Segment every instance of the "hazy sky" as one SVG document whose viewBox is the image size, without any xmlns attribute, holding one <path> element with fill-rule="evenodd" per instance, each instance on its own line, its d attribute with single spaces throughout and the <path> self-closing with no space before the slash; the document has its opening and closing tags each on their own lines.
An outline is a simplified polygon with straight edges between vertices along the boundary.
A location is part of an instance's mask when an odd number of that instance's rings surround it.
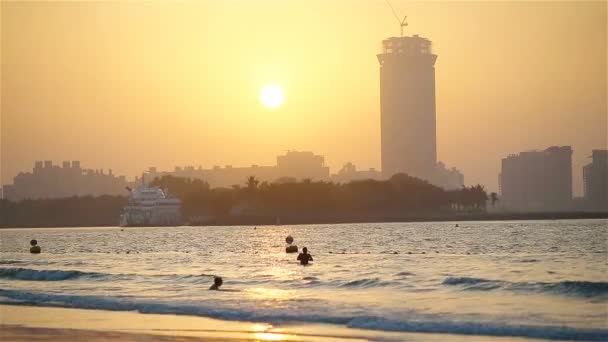
<svg viewBox="0 0 608 342">
<path fill-rule="evenodd" d="M 384 0 L 168 1 L 124 1 L 111 2 L 1 2 L 1 181 L 8 184 L 19 170 L 31 170 L 34 160 L 81 160 L 85 168 L 110 168 L 131 178 L 149 166 L 172 170 L 174 165 L 275 165 L 275 156 L 289 149 L 310 150 L 324 155 L 333 173 L 350 160 L 362 169 L 380 166 L 379 70 L 376 56 L 383 38 L 400 34 L 398 24 Z M 438 159 L 463 171 L 466 184 L 481 183 L 496 191 L 501 158 L 511 153 L 557 145 L 572 145 L 576 193 L 580 193 L 582 168 L 593 148 L 607 148 L 606 28 L 607 2 L 415 2 L 391 0 L 396 10 L 409 18 L 408 34 L 418 34 L 433 40 L 436 60 Z M 283 86 L 287 99 L 283 106 L 271 110 L 261 105 L 258 96 L 261 88 L 270 82 Z"/>
</svg>

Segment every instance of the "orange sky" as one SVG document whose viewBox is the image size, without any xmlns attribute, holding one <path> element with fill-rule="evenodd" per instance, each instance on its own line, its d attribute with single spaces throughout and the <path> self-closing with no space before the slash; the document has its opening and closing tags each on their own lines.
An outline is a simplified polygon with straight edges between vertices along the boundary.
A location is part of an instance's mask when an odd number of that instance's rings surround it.
<svg viewBox="0 0 608 342">
<path fill-rule="evenodd" d="M 289 149 L 310 150 L 323 155 L 334 173 L 348 160 L 361 168 L 380 167 L 380 151 L 378 51 L 382 39 L 399 33 L 399 27 L 384 0 L 274 0 L 246 1 L 212 0 L 208 1 L 36 2 L 1 2 L 1 181 L 8 184 L 19 170 L 30 170 L 34 160 L 81 160 L 86 168 L 112 168 L 115 173 L 134 176 L 150 165 L 169 170 L 175 165 L 275 165 L 275 156 Z M 606 2 L 411 2 L 392 0 L 397 11 L 409 15 L 408 33 L 431 38 L 436 55 L 438 159 L 463 171 L 466 184 L 481 183 L 496 191 L 501 158 L 510 153 L 556 145 L 572 145 L 576 193 L 581 193 L 581 170 L 593 148 L 607 148 Z M 268 82 L 283 85 L 287 98 L 284 106 L 270 111 L 258 102 L 259 90 Z"/>
</svg>

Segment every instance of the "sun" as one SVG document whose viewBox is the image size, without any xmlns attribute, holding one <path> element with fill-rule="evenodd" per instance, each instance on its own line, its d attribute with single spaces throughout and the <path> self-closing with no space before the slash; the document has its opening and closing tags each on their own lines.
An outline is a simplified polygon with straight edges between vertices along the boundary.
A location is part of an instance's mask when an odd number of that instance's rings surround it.
<svg viewBox="0 0 608 342">
<path fill-rule="evenodd" d="M 263 105 L 269 108 L 276 108 L 282 105 L 285 100 L 284 90 L 278 85 L 267 85 L 260 91 L 260 99 Z"/>
</svg>

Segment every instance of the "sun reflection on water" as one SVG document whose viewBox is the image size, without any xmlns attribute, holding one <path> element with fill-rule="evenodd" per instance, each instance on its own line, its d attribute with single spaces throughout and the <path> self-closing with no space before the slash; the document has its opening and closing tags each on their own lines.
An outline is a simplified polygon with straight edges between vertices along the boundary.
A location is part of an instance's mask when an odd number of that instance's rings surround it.
<svg viewBox="0 0 608 342">
<path fill-rule="evenodd" d="M 278 341 L 293 340 L 298 337 L 296 335 L 286 334 L 282 333 L 282 329 L 275 328 L 271 325 L 267 324 L 255 324 L 252 328 L 253 332 L 253 338 L 257 341 Z"/>
<path fill-rule="evenodd" d="M 270 333 L 255 333 L 254 336 L 255 339 L 261 341 L 281 341 L 286 339 L 286 336 L 282 334 Z"/>
<path fill-rule="evenodd" d="M 264 299 L 281 300 L 294 299 L 296 290 L 288 290 L 272 288 L 253 288 L 251 289 L 247 289 L 246 291 L 249 297 L 253 299 Z"/>
</svg>

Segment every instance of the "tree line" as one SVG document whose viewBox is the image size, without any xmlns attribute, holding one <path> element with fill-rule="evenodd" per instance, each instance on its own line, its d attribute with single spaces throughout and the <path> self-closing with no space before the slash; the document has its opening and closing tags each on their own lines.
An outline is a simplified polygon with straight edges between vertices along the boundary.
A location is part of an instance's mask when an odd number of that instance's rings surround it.
<svg viewBox="0 0 608 342">
<path fill-rule="evenodd" d="M 227 188 L 212 188 L 204 180 L 167 176 L 154 179 L 150 185 L 161 187 L 182 201 L 181 211 L 185 220 L 193 224 L 215 223 L 219 224 L 242 223 L 273 223 L 278 217 L 286 223 L 327 222 L 389 220 L 401 220 L 413 217 L 431 217 L 443 215 L 483 213 L 489 198 L 483 186 L 479 185 L 448 191 L 420 179 L 403 174 L 397 174 L 387 180 L 362 180 L 340 183 L 305 179 L 301 181 L 286 177 L 273 182 L 261 182 L 254 176 L 248 177 L 242 184 Z M 23 200 L 18 202 L 0 200 L 0 227 L 108 226 L 117 225 L 121 213 L 128 201 L 128 197 L 103 195 L 96 197 L 89 196 L 54 199 Z M 494 193 L 491 201 L 495 201 Z"/>
<path fill-rule="evenodd" d="M 448 191 L 420 179 L 403 174 L 397 174 L 387 180 L 362 180 L 345 183 L 337 183 L 305 179 L 299 182 L 292 178 L 283 178 L 273 182 L 261 182 L 254 176 L 248 177 L 242 185 L 236 185 L 231 188 L 212 188 L 204 180 L 182 178 L 167 176 L 153 180 L 152 184 L 161 187 L 182 200 L 182 212 L 187 217 L 264 216 L 268 217 L 313 216 L 327 217 L 371 215 L 389 215 L 397 217 L 404 214 L 466 212 L 484 212 L 489 197 L 483 186 L 479 185 Z"/>
<path fill-rule="evenodd" d="M 117 225 L 120 213 L 129 200 L 125 196 L 102 195 L 97 197 L 89 196 L 48 199 L 30 199 L 13 202 L 6 200 L 0 200 L 0 227 L 64 227 L 87 226 L 110 226 Z"/>
</svg>

